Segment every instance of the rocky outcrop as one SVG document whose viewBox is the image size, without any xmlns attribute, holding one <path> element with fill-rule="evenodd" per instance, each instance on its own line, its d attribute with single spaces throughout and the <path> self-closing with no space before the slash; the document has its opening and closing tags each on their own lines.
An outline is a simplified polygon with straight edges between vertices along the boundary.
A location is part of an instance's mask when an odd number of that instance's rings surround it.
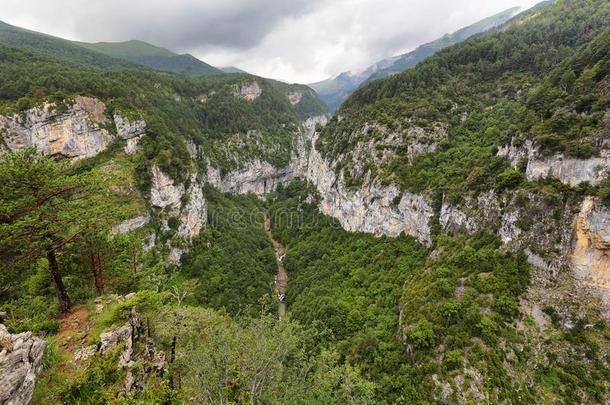
<svg viewBox="0 0 610 405">
<path fill-rule="evenodd" d="M 233 85 L 233 92 L 234 96 L 250 101 L 254 100 L 261 96 L 262 90 L 258 82 L 254 81 L 246 84 L 238 85 Z"/>
<path fill-rule="evenodd" d="M 118 136 L 122 139 L 126 140 L 126 145 L 124 149 L 126 154 L 131 154 L 136 153 L 139 149 L 139 142 L 144 135 L 147 128 L 147 123 L 143 120 L 130 121 L 125 119 L 118 115 L 114 115 L 114 121 Z"/>
<path fill-rule="evenodd" d="M 58 112 L 55 105 L 47 103 L 19 114 L 10 117 L 0 116 L 0 129 L 4 128 L 3 142 L 10 151 L 21 150 L 34 145 L 40 153 L 47 155 L 78 159 L 93 157 L 107 148 L 114 137 L 103 127 L 107 120 L 105 114 L 105 107 L 104 103 L 96 99 L 84 97 L 76 97 L 75 102 L 66 112 Z"/>
<path fill-rule="evenodd" d="M 117 134 L 120 138 L 126 140 L 138 137 L 144 134 L 147 128 L 147 124 L 144 120 L 140 120 L 130 121 L 124 118 L 119 115 L 114 115 L 114 121 L 116 128 Z"/>
<path fill-rule="evenodd" d="M 244 168 L 240 170 L 232 172 L 221 178 L 220 171 L 209 166 L 207 174 L 207 181 L 219 190 L 226 193 L 244 194 L 251 193 L 261 195 L 272 192 L 281 184 L 285 184 L 291 181 L 294 177 L 293 173 L 288 168 L 278 169 L 269 163 L 258 160 L 251 162 Z"/>
<path fill-rule="evenodd" d="M 376 235 L 395 236 L 403 234 L 417 238 L 421 243 L 431 244 L 431 229 L 429 223 L 434 214 L 431 207 L 423 196 L 406 192 L 401 194 L 398 188 L 394 186 L 381 186 L 372 181 L 368 175 L 361 186 L 357 188 L 350 188 L 346 186 L 342 173 L 337 174 L 334 168 L 321 155 L 313 146 L 310 156 L 306 177 L 316 188 L 321 197 L 320 210 L 324 213 L 337 219 L 347 231 L 371 233 Z M 313 145 L 316 145 L 314 136 Z"/>
<path fill-rule="evenodd" d="M 46 103 L 40 106 L 10 117 L 0 116 L 0 132 L 3 143 L 9 151 L 21 150 L 34 145 L 39 152 L 46 155 L 77 159 L 90 158 L 105 150 L 115 138 L 106 128 L 108 122 L 105 103 L 95 98 L 83 97 L 75 97 L 75 103 L 65 112 L 58 112 L 58 107 L 54 104 Z M 114 122 L 118 137 L 126 141 L 125 153 L 130 154 L 135 153 L 138 149 L 138 143 L 144 134 L 147 127 L 146 122 L 142 120 L 130 121 L 114 114 Z"/>
<path fill-rule="evenodd" d="M 152 207 L 163 209 L 169 207 L 170 210 L 176 210 L 180 207 L 182 196 L 184 195 L 185 189 L 184 185 L 180 183 L 177 184 L 156 165 L 152 169 L 150 200 Z"/>
<path fill-rule="evenodd" d="M 578 159 L 559 154 L 548 157 L 542 156 L 534 146 L 531 140 L 526 140 L 522 146 L 517 146 L 513 144 L 502 147 L 498 150 L 498 155 L 506 157 L 515 169 L 523 169 L 525 166 L 525 175 L 529 181 L 534 181 L 548 177 L 556 179 L 567 185 L 574 186 L 587 182 L 592 185 L 597 185 L 607 178 L 610 173 L 610 150 L 605 149 L 601 150 L 599 157 L 592 157 L 588 159 Z"/>
<path fill-rule="evenodd" d="M 37 376 L 41 369 L 41 364 L 45 346 L 45 342 L 41 339 L 35 336 L 30 332 L 26 332 L 14 335 L 9 333 L 4 325 L 0 324 L 0 404 L 13 405 L 18 405 L 27 404 L 30 400 L 32 396 Z"/>
<path fill-rule="evenodd" d="M 168 367 L 164 352 L 159 350 L 149 336 L 146 322 L 143 322 L 139 314 L 132 309 L 129 319 L 124 325 L 101 334 L 99 345 L 88 346 L 79 351 L 79 361 L 83 361 L 98 354 L 103 356 L 119 346 L 121 351 L 117 367 L 128 370 L 124 385 L 125 394 L 135 391 L 140 392 L 146 388 L 150 376 L 162 377 Z M 136 346 L 139 342 L 140 346 Z"/>
<path fill-rule="evenodd" d="M 477 226 L 474 220 L 470 218 L 457 206 L 447 203 L 443 203 L 440 211 L 439 222 L 443 230 L 451 233 L 455 232 L 464 231 L 471 234 L 477 231 Z"/>
<path fill-rule="evenodd" d="M 117 234 L 124 234 L 137 229 L 141 228 L 150 222 L 150 215 L 143 215 L 130 219 L 126 220 L 117 226 L 112 228 L 111 233 L 116 235 Z"/>
<path fill-rule="evenodd" d="M 197 182 L 197 176 L 194 174 L 191 178 L 191 184 L 187 193 L 189 200 L 182 213 L 180 219 L 180 225 L 178 229 L 178 236 L 179 236 L 186 240 L 191 240 L 198 235 L 205 224 L 207 220 L 207 203 L 203 195 L 202 185 Z"/>
<path fill-rule="evenodd" d="M 595 197 L 586 197 L 582 204 L 580 212 L 574 221 L 574 235 L 571 258 L 577 277 L 602 292 L 606 298 L 610 298 L 610 210 L 606 207 Z"/>
<path fill-rule="evenodd" d="M 292 91 L 287 94 L 287 97 L 292 106 L 299 104 L 301 102 L 303 95 L 304 94 L 300 91 Z"/>
</svg>

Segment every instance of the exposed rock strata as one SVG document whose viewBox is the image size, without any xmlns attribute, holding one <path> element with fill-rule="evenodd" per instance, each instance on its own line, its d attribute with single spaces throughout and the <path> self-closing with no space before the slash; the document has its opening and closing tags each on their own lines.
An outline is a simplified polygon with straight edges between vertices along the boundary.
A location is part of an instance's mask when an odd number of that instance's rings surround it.
<svg viewBox="0 0 610 405">
<path fill-rule="evenodd" d="M 186 240 L 191 240 L 198 235 L 205 224 L 207 220 L 207 203 L 203 195 L 202 185 L 197 182 L 197 176 L 194 174 L 191 178 L 191 184 L 187 193 L 189 200 L 184 209 L 180 218 L 180 225 L 178 229 L 178 235 Z"/>
<path fill-rule="evenodd" d="M 150 222 L 150 215 L 143 215 L 130 219 L 126 220 L 117 226 L 112 228 L 111 233 L 114 234 L 124 234 L 137 229 L 141 228 Z"/>
<path fill-rule="evenodd" d="M 516 169 L 522 169 L 525 165 L 525 174 L 528 180 L 533 181 L 549 177 L 554 178 L 565 184 L 572 186 L 576 186 L 582 183 L 587 182 L 593 185 L 598 185 L 610 175 L 610 150 L 605 149 L 601 150 L 600 155 L 596 157 L 592 157 L 588 159 L 579 159 L 570 157 L 560 154 L 548 157 L 542 156 L 533 145 L 532 141 L 528 140 L 521 146 L 516 146 L 513 144 L 500 148 L 498 152 L 498 156 L 503 156 L 508 158 L 512 166 Z"/>
<path fill-rule="evenodd" d="M 155 165 L 152 169 L 150 200 L 152 206 L 157 208 L 164 209 L 169 206 L 173 211 L 180 207 L 182 196 L 184 195 L 185 189 L 184 185 L 180 183 L 177 184 L 157 166 Z"/>
<path fill-rule="evenodd" d="M 4 128 L 3 142 L 10 151 L 21 150 L 34 145 L 40 153 L 47 155 L 78 159 L 93 157 L 107 148 L 114 137 L 103 127 L 107 120 L 104 114 L 105 106 L 100 100 L 84 97 L 77 97 L 74 104 L 64 113 L 57 112 L 56 105 L 46 103 L 41 106 L 28 110 L 21 114 L 10 117 L 0 116 L 0 128 Z"/>
<path fill-rule="evenodd" d="M 606 297 L 610 299 L 610 210 L 601 204 L 596 197 L 586 197 L 582 204 L 581 210 L 574 222 L 574 237 L 572 255 L 572 262 L 578 278 L 602 291 Z"/>
<path fill-rule="evenodd" d="M 262 90 L 258 82 L 254 81 L 253 82 L 241 85 L 242 86 L 235 85 L 233 88 L 233 92 L 235 96 L 246 100 L 251 101 L 256 99 L 261 96 Z"/>
<path fill-rule="evenodd" d="M 45 346 L 45 342 L 41 339 L 35 336 L 30 332 L 26 332 L 14 335 L 9 333 L 4 325 L 0 324 L 0 404 L 13 405 L 18 405 L 27 404 L 30 400 L 32 396 L 37 376 L 41 369 L 41 364 Z"/>
</svg>

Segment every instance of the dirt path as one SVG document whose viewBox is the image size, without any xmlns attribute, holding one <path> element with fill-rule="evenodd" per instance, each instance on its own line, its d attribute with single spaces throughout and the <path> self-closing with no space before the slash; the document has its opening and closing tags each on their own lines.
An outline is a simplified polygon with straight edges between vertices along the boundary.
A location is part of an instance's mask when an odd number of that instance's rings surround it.
<svg viewBox="0 0 610 405">
<path fill-rule="evenodd" d="M 285 248 L 276 240 L 275 240 L 271 231 L 270 219 L 268 210 L 264 210 L 264 229 L 272 243 L 274 248 L 278 270 L 277 274 L 275 277 L 275 286 L 277 297 L 279 302 L 278 307 L 278 316 L 281 320 L 285 315 L 286 311 L 286 305 L 285 300 L 288 281 L 288 274 L 284 266 L 283 261 L 285 254 Z"/>
<path fill-rule="evenodd" d="M 88 336 L 91 326 L 91 322 L 89 318 L 88 309 L 84 306 L 74 308 L 74 309 L 60 318 L 60 325 L 57 337 L 58 344 L 72 354 L 76 348 L 82 345 Z"/>
</svg>

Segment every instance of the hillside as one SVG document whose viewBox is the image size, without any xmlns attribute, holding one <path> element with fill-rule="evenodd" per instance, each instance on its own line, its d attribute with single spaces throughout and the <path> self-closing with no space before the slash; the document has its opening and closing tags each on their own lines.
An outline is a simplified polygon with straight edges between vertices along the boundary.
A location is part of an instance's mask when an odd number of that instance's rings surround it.
<svg viewBox="0 0 610 405">
<path fill-rule="evenodd" d="M 0 21 L 0 44 L 18 47 L 23 50 L 36 52 L 40 54 L 66 63 L 77 64 L 88 67 L 107 69 L 136 68 L 134 64 L 85 49 L 69 41 L 59 38 L 27 30 L 4 23 Z"/>
<path fill-rule="evenodd" d="M 367 84 L 354 93 L 331 118 L 313 89 L 240 73 L 199 76 L 168 74 L 140 68 L 103 69 L 67 58 L 63 48 L 0 44 L 0 371 L 9 383 L 0 385 L 0 397 L 19 403 L 228 403 L 378 404 L 473 403 L 610 403 L 610 3 L 605 0 L 564 0 L 539 5 L 494 29 L 443 49 L 409 70 Z M 154 54 L 166 51 L 133 42 L 138 52 Z"/>
<path fill-rule="evenodd" d="M 334 78 L 308 85 L 316 91 L 332 111 L 336 110 L 348 97 L 362 85 L 374 80 L 386 77 L 413 67 L 442 49 L 449 46 L 463 41 L 474 35 L 487 31 L 503 24 L 518 13 L 520 9 L 518 7 L 509 9 L 475 23 L 427 44 L 422 45 L 411 52 L 382 60 L 358 73 L 344 72 Z"/>
<path fill-rule="evenodd" d="M 110 43 L 106 42 L 96 43 L 87 43 L 77 42 L 77 44 L 83 47 L 118 59 L 122 59 L 160 71 L 165 71 L 179 74 L 196 75 L 194 76 L 202 75 L 219 74 L 221 71 L 189 54 L 178 55 L 166 49 L 162 48 L 140 41 L 131 41 Z"/>
</svg>

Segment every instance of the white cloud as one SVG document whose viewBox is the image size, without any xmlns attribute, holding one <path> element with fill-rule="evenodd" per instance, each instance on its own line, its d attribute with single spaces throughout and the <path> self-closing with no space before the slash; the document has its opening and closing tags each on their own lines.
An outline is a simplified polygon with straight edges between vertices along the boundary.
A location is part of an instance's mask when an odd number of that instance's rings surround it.
<svg viewBox="0 0 610 405">
<path fill-rule="evenodd" d="M 538 0 L 380 0 L 132 0 L 128 3 L 123 0 L 4 0 L 0 18 L 10 23 L 64 37 L 86 41 L 118 41 L 132 39 L 140 39 L 164 46 L 176 51 L 192 53 L 209 63 L 219 66 L 235 65 L 252 73 L 288 81 L 308 83 L 326 78 L 347 70 L 359 70 L 382 58 L 401 53 L 498 12 L 514 6 L 532 7 Z"/>
</svg>

